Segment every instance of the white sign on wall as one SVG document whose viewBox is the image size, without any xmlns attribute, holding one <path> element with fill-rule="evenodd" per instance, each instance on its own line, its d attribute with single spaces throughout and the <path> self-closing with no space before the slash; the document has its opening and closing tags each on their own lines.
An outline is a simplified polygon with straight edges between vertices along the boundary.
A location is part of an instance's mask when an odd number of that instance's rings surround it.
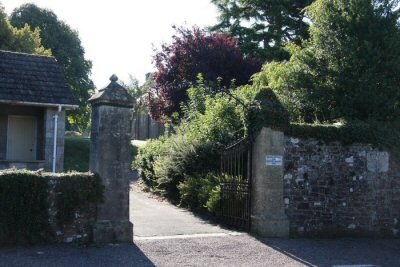
<svg viewBox="0 0 400 267">
<path fill-rule="evenodd" d="M 267 155 L 266 158 L 266 165 L 269 166 L 282 166 L 283 158 L 283 156 L 281 155 Z"/>
</svg>

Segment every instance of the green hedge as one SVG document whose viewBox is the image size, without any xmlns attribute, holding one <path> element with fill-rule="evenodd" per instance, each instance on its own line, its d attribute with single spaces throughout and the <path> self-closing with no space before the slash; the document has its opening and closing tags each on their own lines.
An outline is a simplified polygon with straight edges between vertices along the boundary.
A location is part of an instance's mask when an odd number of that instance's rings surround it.
<svg viewBox="0 0 400 267">
<path fill-rule="evenodd" d="M 0 171 L 0 245 L 26 244 L 30 244 L 53 241 L 55 236 L 54 229 L 50 223 L 49 209 L 50 205 L 49 201 L 51 193 L 55 194 L 55 204 L 58 212 L 56 218 L 57 224 L 60 225 L 70 222 L 73 218 L 74 212 L 79 210 L 88 203 L 95 203 L 102 200 L 103 187 L 97 175 L 90 173 L 73 173 L 55 174 L 12 169 Z"/>
</svg>

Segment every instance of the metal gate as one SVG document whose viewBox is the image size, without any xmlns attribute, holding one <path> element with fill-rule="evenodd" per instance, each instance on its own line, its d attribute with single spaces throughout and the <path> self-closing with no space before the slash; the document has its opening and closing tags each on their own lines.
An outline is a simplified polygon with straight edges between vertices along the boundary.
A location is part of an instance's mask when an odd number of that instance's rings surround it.
<svg viewBox="0 0 400 267">
<path fill-rule="evenodd" d="M 221 190 L 221 219 L 224 224 L 247 231 L 250 231 L 251 200 L 252 152 L 252 143 L 250 139 L 246 138 L 228 147 L 222 152 L 221 161 L 221 180 L 220 184 Z"/>
</svg>

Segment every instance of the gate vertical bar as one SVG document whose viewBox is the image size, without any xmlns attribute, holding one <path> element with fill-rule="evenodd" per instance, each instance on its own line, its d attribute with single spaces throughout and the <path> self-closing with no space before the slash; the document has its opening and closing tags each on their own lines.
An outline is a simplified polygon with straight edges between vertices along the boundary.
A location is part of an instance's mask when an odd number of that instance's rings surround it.
<svg viewBox="0 0 400 267">
<path fill-rule="evenodd" d="M 221 177 L 220 186 L 221 190 L 220 194 L 221 198 L 220 206 L 221 210 L 221 219 L 225 224 L 248 231 L 250 230 L 250 205 L 251 203 L 250 198 L 251 182 L 252 146 L 251 139 L 243 139 L 226 148 L 221 154 Z"/>
</svg>

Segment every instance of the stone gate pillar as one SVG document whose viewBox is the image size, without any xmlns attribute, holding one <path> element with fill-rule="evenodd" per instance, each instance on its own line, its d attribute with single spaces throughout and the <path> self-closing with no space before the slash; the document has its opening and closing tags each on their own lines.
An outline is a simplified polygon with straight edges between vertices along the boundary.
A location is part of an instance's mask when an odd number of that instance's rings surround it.
<svg viewBox="0 0 400 267">
<path fill-rule="evenodd" d="M 252 189 L 251 226 L 252 232 L 265 237 L 289 237 L 289 221 L 284 211 L 283 188 L 284 158 L 283 160 L 284 150 L 284 136 L 283 132 L 273 130 L 269 128 L 263 128 L 257 137 L 253 146 L 252 177 Z"/>
<path fill-rule="evenodd" d="M 110 78 L 111 82 L 106 88 L 100 90 L 89 99 L 92 108 L 90 158 L 90 170 L 100 176 L 102 183 L 105 187 L 104 196 L 104 202 L 98 205 L 97 214 L 97 221 L 94 227 L 94 241 L 103 243 L 106 242 L 133 242 L 133 228 L 132 224 L 129 220 L 129 177 L 128 177 L 130 166 L 130 141 L 132 114 L 131 109 L 133 106 L 134 100 L 127 90 L 117 83 L 118 78 L 114 75 Z"/>
</svg>

